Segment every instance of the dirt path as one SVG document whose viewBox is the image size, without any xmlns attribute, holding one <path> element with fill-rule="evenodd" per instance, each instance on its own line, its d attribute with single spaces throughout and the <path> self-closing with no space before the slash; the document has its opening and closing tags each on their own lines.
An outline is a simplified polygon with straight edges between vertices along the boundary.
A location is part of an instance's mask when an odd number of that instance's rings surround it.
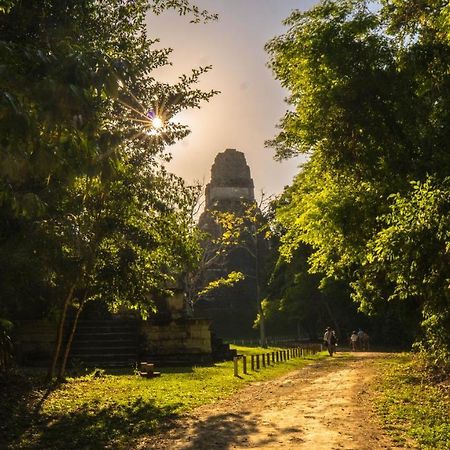
<svg viewBox="0 0 450 450">
<path fill-rule="evenodd" d="M 397 449 L 381 431 L 368 404 L 370 382 L 374 375 L 374 360 L 386 355 L 378 353 L 358 353 L 351 358 L 339 356 L 320 361 L 275 380 L 252 384 L 234 396 L 212 405 L 207 405 L 197 409 L 192 415 L 177 422 L 174 428 L 164 434 L 142 443 L 139 449 L 184 450 L 218 450 L 254 448 L 258 449 L 359 450 Z"/>
</svg>

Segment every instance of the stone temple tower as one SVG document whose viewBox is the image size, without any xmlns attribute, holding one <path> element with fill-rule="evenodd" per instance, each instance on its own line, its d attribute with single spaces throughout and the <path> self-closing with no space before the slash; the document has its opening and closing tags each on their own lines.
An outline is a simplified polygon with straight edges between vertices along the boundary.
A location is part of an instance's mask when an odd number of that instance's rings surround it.
<svg viewBox="0 0 450 450">
<path fill-rule="evenodd" d="M 244 199 L 248 201 L 254 201 L 254 185 L 250 173 L 250 169 L 246 162 L 245 154 L 234 149 L 226 149 L 223 153 L 219 153 L 216 157 L 211 169 L 211 181 L 206 187 L 205 191 L 206 203 L 206 209 L 213 209 L 221 203 L 240 202 Z"/>
<path fill-rule="evenodd" d="M 195 315 L 208 318 L 212 321 L 212 331 L 221 337 L 226 338 L 238 337 L 249 338 L 255 336 L 255 331 L 252 326 L 256 316 L 256 299 L 255 262 L 243 248 L 235 248 L 218 264 L 209 268 L 205 278 L 205 283 L 221 277 L 234 270 L 242 272 L 246 275 L 246 279 L 237 283 L 234 287 L 222 288 L 212 292 L 208 299 L 199 300 L 195 307 Z M 205 209 L 199 220 L 199 226 L 213 237 L 217 235 L 218 230 L 211 215 L 212 211 L 231 212 L 240 215 L 248 203 L 254 202 L 254 184 L 243 152 L 232 149 L 227 149 L 217 155 L 211 169 L 211 179 L 205 189 Z"/>
</svg>

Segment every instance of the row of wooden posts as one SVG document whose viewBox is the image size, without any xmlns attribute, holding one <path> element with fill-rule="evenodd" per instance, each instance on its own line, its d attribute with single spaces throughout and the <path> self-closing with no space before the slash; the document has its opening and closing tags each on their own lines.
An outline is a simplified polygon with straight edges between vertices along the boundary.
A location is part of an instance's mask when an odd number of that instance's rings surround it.
<svg viewBox="0 0 450 450">
<path fill-rule="evenodd" d="M 278 350 L 266 353 L 247 356 L 245 355 L 238 355 L 233 358 L 234 366 L 234 376 L 239 376 L 239 360 L 242 360 L 242 374 L 248 374 L 248 358 L 250 361 L 250 370 L 252 371 L 259 370 L 268 366 L 272 366 L 280 362 L 287 361 L 294 358 L 304 357 L 313 355 L 322 350 L 321 346 L 310 346 L 306 347 L 295 347 Z"/>
</svg>

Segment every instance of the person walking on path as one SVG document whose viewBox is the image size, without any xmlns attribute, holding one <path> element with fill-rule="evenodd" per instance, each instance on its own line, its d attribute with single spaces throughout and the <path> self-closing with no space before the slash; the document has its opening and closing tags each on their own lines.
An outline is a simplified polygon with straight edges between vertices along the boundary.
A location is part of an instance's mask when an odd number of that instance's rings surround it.
<svg viewBox="0 0 450 450">
<path fill-rule="evenodd" d="M 358 339 L 358 335 L 356 331 L 353 331 L 351 335 L 350 339 L 352 350 L 352 351 L 356 351 L 357 349 Z"/>
<path fill-rule="evenodd" d="M 337 338 L 335 332 L 331 327 L 327 327 L 325 332 L 324 335 L 323 340 L 327 348 L 329 355 L 332 356 L 335 351 L 335 347 L 337 346 Z"/>
<path fill-rule="evenodd" d="M 357 334 L 358 336 L 358 346 L 361 351 L 367 351 L 369 348 L 369 335 L 366 333 L 361 329 L 360 328 Z"/>
</svg>

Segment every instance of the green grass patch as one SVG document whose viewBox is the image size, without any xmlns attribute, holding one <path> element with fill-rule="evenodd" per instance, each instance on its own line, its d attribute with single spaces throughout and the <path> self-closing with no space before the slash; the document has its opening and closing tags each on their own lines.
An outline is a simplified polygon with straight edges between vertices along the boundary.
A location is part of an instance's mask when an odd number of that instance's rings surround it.
<svg viewBox="0 0 450 450">
<path fill-rule="evenodd" d="M 324 353 L 306 358 L 297 358 L 255 371 L 242 376 L 242 364 L 240 370 L 241 377 L 233 377 L 233 362 L 225 362 L 206 367 L 172 368 L 161 368 L 162 377 L 148 380 L 131 373 L 104 373 L 97 371 L 98 376 L 90 375 L 68 378 L 67 382 L 52 389 L 31 379 L 12 388 L 1 400 L 0 424 L 0 448 L 21 449 L 69 450 L 100 449 L 124 449 L 133 448 L 132 442 L 141 436 L 152 434 L 172 419 L 187 412 L 200 405 L 216 401 L 232 394 L 247 383 L 274 378 L 304 366 L 314 360 L 324 357 Z M 262 353 L 274 350 L 236 347 L 240 354 Z"/>
<path fill-rule="evenodd" d="M 413 439 L 420 448 L 433 450 L 438 449 L 443 450 L 450 449 L 450 390 L 448 384 L 434 384 L 426 378 L 416 361 L 410 355 L 402 354 L 382 361 L 382 374 L 378 380 L 376 400 L 376 408 L 382 419 L 389 434 L 398 442 L 403 442 Z"/>
</svg>

